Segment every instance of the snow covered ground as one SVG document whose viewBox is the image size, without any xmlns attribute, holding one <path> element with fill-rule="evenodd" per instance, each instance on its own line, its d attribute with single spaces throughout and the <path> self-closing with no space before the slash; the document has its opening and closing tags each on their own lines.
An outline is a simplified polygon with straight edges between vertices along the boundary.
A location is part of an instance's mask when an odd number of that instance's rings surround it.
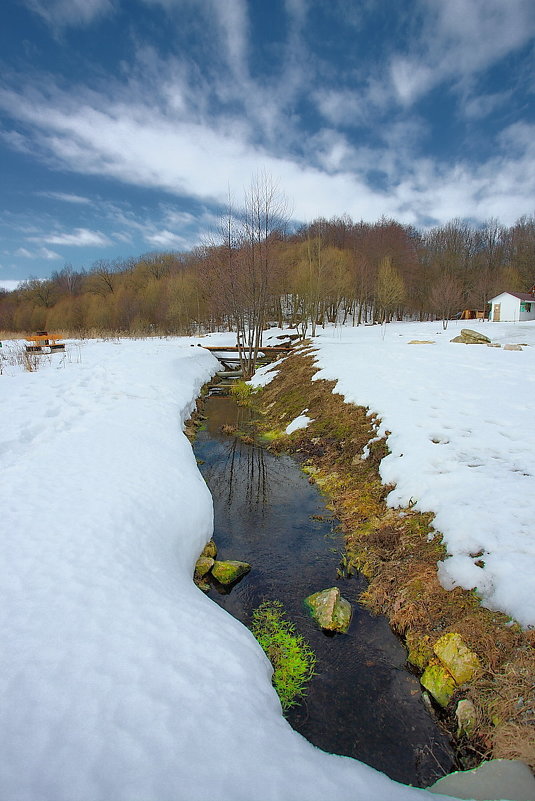
<svg viewBox="0 0 535 801">
<path fill-rule="evenodd" d="M 69 343 L 66 353 L 41 358 L 42 367 L 32 374 L 10 365 L 0 377 L 0 514 L 2 537 L 0 568 L 2 645 L 1 649 L 0 794 L 2 801 L 333 801 L 416 801 L 422 797 L 443 798 L 397 784 L 360 762 L 319 752 L 287 725 L 270 682 L 270 665 L 250 633 L 196 588 L 191 580 L 195 559 L 212 532 L 212 503 L 181 427 L 200 388 L 217 366 L 217 360 L 187 339 Z M 530 380 L 531 353 L 467 352 L 455 345 L 473 365 L 518 364 L 514 374 Z M 325 337 L 325 356 L 339 340 L 337 332 Z M 340 350 L 352 359 L 358 354 L 350 339 Z M 515 436 L 517 417 L 502 428 L 508 437 Z M 231 340 L 214 334 L 210 344 Z M 495 450 L 509 459 L 509 438 L 508 447 Z M 420 350 L 411 359 L 430 358 Z"/>
<path fill-rule="evenodd" d="M 504 611 L 526 626 L 535 623 L 535 322 L 513 324 L 476 321 L 450 323 L 445 332 L 440 323 L 394 323 L 384 326 L 327 329 L 314 340 L 320 371 L 315 378 L 336 379 L 336 388 L 348 401 L 367 406 L 382 417 L 381 433 L 387 431 L 391 454 L 380 464 L 383 482 L 396 484 L 388 499 L 391 505 L 415 503 L 417 509 L 436 512 L 435 527 L 444 534 L 450 557 L 438 566 L 440 578 L 445 587 L 477 588 L 487 606 Z M 497 343 L 528 343 L 522 351 L 449 342 L 464 327 L 476 328 Z M 408 344 L 412 340 L 432 340 L 435 344 Z M 483 559 L 483 569 L 475 563 Z"/>
</svg>

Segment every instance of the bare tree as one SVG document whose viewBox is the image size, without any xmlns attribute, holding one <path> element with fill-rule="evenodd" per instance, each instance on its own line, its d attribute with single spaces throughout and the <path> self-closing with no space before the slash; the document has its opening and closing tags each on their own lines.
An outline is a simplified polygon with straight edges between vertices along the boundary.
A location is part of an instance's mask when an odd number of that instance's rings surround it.
<svg viewBox="0 0 535 801">
<path fill-rule="evenodd" d="M 462 303 L 463 293 L 462 284 L 454 275 L 443 274 L 434 282 L 430 292 L 429 300 L 433 309 L 442 319 L 443 330 L 447 329 L 448 322 L 454 312 L 458 311 Z"/>
</svg>

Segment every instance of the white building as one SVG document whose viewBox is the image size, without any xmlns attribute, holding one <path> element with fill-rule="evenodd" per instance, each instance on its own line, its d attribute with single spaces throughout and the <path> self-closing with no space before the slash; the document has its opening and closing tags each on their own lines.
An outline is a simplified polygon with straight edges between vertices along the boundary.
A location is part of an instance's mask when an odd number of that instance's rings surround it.
<svg viewBox="0 0 535 801">
<path fill-rule="evenodd" d="M 535 286 L 530 294 L 524 293 L 504 292 L 488 301 L 491 305 L 490 316 L 490 320 L 494 321 L 511 322 L 516 322 L 530 320 L 535 320 Z"/>
</svg>

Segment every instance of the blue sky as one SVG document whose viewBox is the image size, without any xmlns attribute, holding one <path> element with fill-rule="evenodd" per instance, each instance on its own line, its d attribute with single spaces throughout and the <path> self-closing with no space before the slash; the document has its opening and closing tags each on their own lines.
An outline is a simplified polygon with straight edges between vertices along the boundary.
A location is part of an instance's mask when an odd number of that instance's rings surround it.
<svg viewBox="0 0 535 801">
<path fill-rule="evenodd" d="M 57 0 L 3 0 L 0 15 L 0 282 L 47 275 L 69 263 L 79 270 L 97 259 L 136 256 L 152 250 L 187 250 L 215 228 L 230 191 L 238 204 L 254 173 L 266 170 L 288 196 L 295 221 L 346 214 L 372 222 L 384 215 L 417 226 L 432 226 L 459 217 L 476 222 L 496 217 L 506 225 L 535 210 L 535 3 L 531 0 Z"/>
</svg>

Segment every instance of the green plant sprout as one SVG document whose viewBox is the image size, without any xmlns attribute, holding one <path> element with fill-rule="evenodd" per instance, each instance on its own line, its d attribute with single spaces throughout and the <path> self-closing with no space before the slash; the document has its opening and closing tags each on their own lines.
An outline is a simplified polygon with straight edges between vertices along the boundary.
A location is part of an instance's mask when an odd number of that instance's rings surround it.
<svg viewBox="0 0 535 801">
<path fill-rule="evenodd" d="M 251 631 L 268 657 L 273 667 L 272 683 L 279 697 L 284 712 L 296 705 L 305 694 L 307 684 L 314 674 L 316 659 L 314 654 L 301 635 L 297 634 L 294 625 L 284 617 L 283 605 L 276 601 L 264 601 L 253 613 Z"/>
</svg>

